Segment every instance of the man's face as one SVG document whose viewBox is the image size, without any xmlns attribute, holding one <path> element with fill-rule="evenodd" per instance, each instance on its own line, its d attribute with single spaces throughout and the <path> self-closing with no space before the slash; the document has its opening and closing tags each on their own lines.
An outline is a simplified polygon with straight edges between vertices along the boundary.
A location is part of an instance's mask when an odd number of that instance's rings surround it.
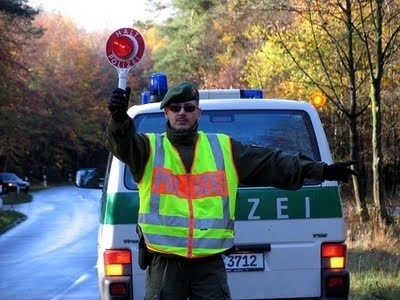
<svg viewBox="0 0 400 300">
<path fill-rule="evenodd" d="M 201 113 L 201 109 L 198 106 L 199 103 L 198 100 L 193 100 L 182 103 L 176 103 L 172 102 L 169 106 L 164 109 L 164 113 L 166 117 L 169 121 L 172 128 L 179 131 L 182 131 L 190 129 L 200 117 Z"/>
</svg>

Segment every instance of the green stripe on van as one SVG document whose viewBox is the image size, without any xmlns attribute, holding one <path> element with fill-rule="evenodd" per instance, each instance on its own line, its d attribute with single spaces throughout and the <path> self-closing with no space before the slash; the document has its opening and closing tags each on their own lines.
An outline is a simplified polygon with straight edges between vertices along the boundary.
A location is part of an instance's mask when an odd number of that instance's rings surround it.
<svg viewBox="0 0 400 300">
<path fill-rule="evenodd" d="M 102 198 L 101 217 L 100 223 L 104 224 L 128 224 L 137 223 L 138 216 L 139 202 L 138 192 L 136 191 L 134 192 L 125 192 L 111 193 L 103 194 Z"/>
<path fill-rule="evenodd" d="M 306 187 L 296 191 L 289 191 L 267 188 L 248 188 L 240 189 L 236 209 L 236 220 L 276 220 L 293 219 L 336 218 L 342 217 L 342 210 L 339 192 L 338 188 L 333 186 L 327 187 Z M 103 199 L 101 223 L 106 224 L 126 224 L 137 223 L 138 201 L 138 192 L 128 192 L 126 193 L 111 193 L 103 195 Z"/>
</svg>

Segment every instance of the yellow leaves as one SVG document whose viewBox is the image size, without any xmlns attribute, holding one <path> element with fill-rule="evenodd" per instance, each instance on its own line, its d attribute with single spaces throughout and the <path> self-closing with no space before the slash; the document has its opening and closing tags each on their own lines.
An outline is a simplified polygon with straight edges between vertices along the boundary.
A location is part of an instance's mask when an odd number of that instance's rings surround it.
<svg viewBox="0 0 400 300">
<path fill-rule="evenodd" d="M 261 87 L 268 90 L 269 93 L 276 94 L 273 92 L 280 84 L 280 82 L 285 81 L 285 74 L 288 74 L 288 71 L 291 64 L 290 60 L 284 55 L 284 51 L 275 43 L 267 41 L 260 50 L 256 51 L 253 55 L 250 55 L 245 66 L 246 79 L 249 83 L 250 87 Z"/>
<path fill-rule="evenodd" d="M 232 32 L 225 32 L 222 37 L 221 42 L 224 44 L 228 44 L 228 45 L 233 43 L 233 42 L 237 37 L 237 35 Z"/>
<path fill-rule="evenodd" d="M 146 46 L 151 52 L 156 50 L 162 47 L 167 43 L 167 39 L 165 37 L 161 37 L 159 34 L 159 30 L 158 30 L 157 26 L 151 26 L 151 27 L 143 32 Z"/>
<path fill-rule="evenodd" d="M 254 23 L 249 26 L 248 26 L 244 33 L 245 37 L 246 37 L 250 39 L 255 40 L 262 38 L 264 38 L 266 34 L 265 31 L 266 30 L 264 26 L 260 24 Z"/>
</svg>

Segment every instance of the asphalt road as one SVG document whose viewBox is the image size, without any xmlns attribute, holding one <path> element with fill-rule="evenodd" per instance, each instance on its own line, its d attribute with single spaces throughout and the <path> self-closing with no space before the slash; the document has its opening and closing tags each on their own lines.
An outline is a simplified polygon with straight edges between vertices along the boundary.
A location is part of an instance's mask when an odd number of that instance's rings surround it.
<svg viewBox="0 0 400 300">
<path fill-rule="evenodd" d="M 28 216 L 26 220 L 4 233 L 0 237 L 0 299 L 30 300 L 67 299 L 99 300 L 96 263 L 97 255 L 97 234 L 101 190 L 79 189 L 73 186 L 53 188 L 32 193 L 34 199 L 31 203 L 13 206 L 13 210 L 17 210 Z"/>
</svg>

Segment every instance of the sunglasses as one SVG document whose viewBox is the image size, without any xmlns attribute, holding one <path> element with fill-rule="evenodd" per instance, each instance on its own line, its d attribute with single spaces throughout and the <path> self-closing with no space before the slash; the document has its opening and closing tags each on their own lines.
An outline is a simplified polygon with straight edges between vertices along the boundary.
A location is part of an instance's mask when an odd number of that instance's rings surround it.
<svg viewBox="0 0 400 300">
<path fill-rule="evenodd" d="M 167 107 L 173 112 L 181 112 L 179 111 L 183 108 L 185 112 L 194 112 L 198 107 L 194 105 L 186 105 L 182 106 L 178 105 L 171 105 Z"/>
</svg>

